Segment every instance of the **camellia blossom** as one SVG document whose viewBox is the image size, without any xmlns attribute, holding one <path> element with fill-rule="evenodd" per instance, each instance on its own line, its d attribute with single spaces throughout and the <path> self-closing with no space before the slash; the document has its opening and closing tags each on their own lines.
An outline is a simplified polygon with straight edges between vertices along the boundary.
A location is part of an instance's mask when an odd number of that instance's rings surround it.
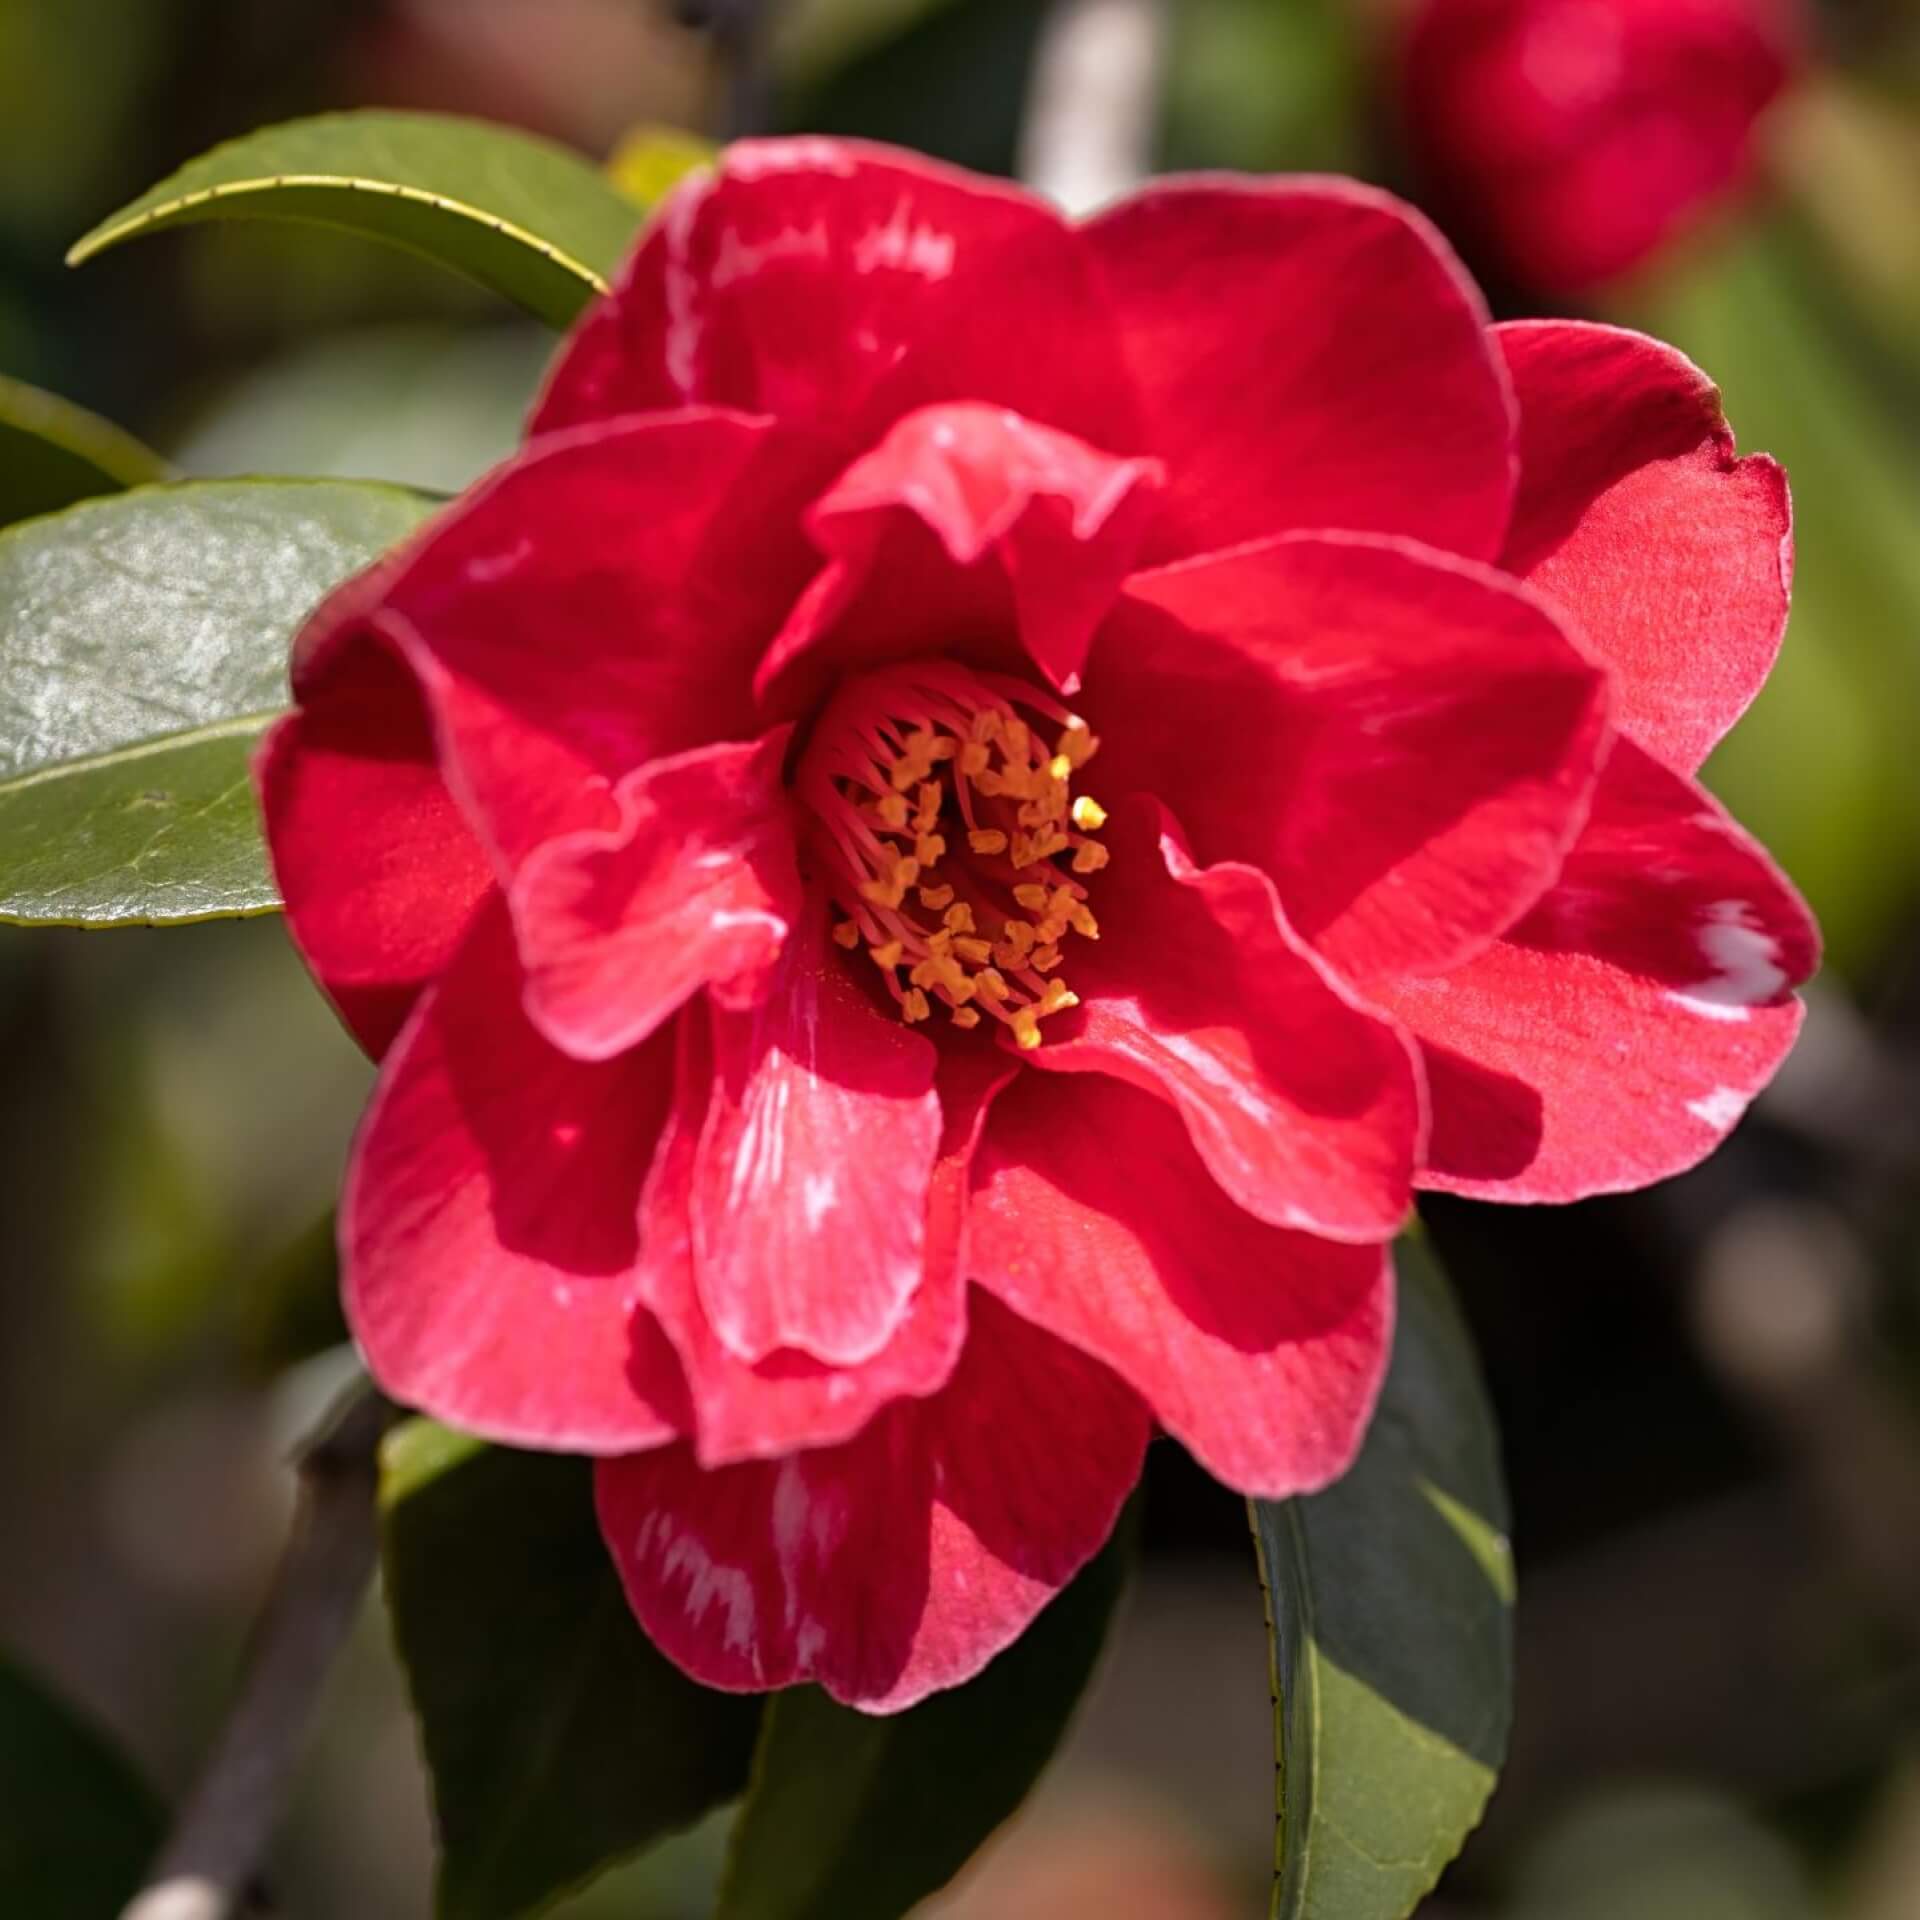
<svg viewBox="0 0 1920 1920">
<path fill-rule="evenodd" d="M 1415 0 L 1400 59 L 1403 112 L 1415 156 L 1454 229 L 1475 239 L 1513 280 L 1544 294 L 1575 295 L 1631 272 L 1743 188 L 1752 172 L 1757 121 L 1804 64 L 1807 35 L 1798 0 Z"/>
<path fill-rule="evenodd" d="M 964 1679 L 1010 1641 L 1109 1535 L 1157 1424 L 1229 1486 L 1270 1497 L 1321 1487 L 1351 1462 L 1383 1377 L 1394 1309 L 1388 1249 L 1418 1187 L 1530 1202 L 1639 1186 L 1694 1163 L 1723 1137 L 1790 1047 L 1817 937 L 1794 892 L 1692 775 L 1762 682 L 1783 633 L 1790 549 L 1785 481 L 1766 458 L 1736 459 L 1712 386 L 1680 356 L 1640 335 L 1574 323 L 1498 328 L 1432 229 L 1388 197 L 1341 180 L 1166 180 L 1081 226 L 1012 188 L 881 148 L 805 139 L 745 144 L 673 196 L 560 356 L 521 452 L 312 618 L 258 776 L 293 937 L 382 1074 L 353 1152 L 340 1221 L 347 1303 L 371 1371 L 397 1399 L 500 1442 L 596 1455 L 601 1523 L 638 1618 L 690 1674 L 727 1689 L 817 1680 L 841 1700 L 887 1710 Z"/>
</svg>

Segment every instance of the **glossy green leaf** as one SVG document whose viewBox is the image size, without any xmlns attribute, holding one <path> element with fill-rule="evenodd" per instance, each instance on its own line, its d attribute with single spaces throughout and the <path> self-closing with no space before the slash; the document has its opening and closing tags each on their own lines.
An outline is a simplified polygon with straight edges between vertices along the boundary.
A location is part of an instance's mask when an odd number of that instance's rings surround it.
<svg viewBox="0 0 1920 1920">
<path fill-rule="evenodd" d="M 1437 1268 L 1417 1244 L 1401 1243 L 1399 1313 L 1392 1369 L 1362 1455 L 1347 1476 L 1324 1493 L 1295 1501 L 1250 1503 L 1273 1636 L 1278 1798 L 1275 1920 L 1406 1920 L 1479 1821 L 1504 1755 L 1511 1715 L 1513 1582 L 1496 1437 L 1469 1340 Z"/>
<path fill-rule="evenodd" d="M 112 1920 L 135 1891 L 163 1836 L 163 1813 L 159 1802 L 116 1748 L 18 1667 L 0 1658 L 0 1914 L 56 1917 L 60 1920 Z"/>
<path fill-rule="evenodd" d="M 172 471 L 161 457 L 106 420 L 55 395 L 0 376 L 0 526 L 55 511 L 86 499 L 168 479 Z"/>
<path fill-rule="evenodd" d="M 761 1708 L 757 1698 L 716 1693 L 688 1681 L 642 1634 L 627 1606 L 595 1522 L 587 1461 L 492 1448 L 422 1420 L 390 1434 L 381 1463 L 385 1588 L 430 1770 L 441 1846 L 437 1910 L 444 1920 L 515 1920 L 615 1861 L 691 1823 L 744 1788 Z"/>
<path fill-rule="evenodd" d="M 507 128 L 450 116 L 366 110 L 313 117 L 258 131 L 205 153 L 94 228 L 68 254 L 75 265 L 135 235 L 212 219 L 253 218 L 295 220 L 335 227 L 399 245 L 461 272 L 557 326 L 565 326 L 593 296 L 603 291 L 641 222 L 640 210 L 592 165 L 560 146 Z"/>
<path fill-rule="evenodd" d="M 1134 1557 L 1136 1530 L 1129 1515 L 1106 1548 L 1020 1639 L 967 1685 L 938 1694 L 899 1715 L 871 1716 L 838 1705 L 816 1687 L 793 1688 L 768 1705 L 751 1791 L 737 1823 L 716 1920 L 896 1920 L 949 1881 L 1020 1804 L 1052 1756 L 1092 1673 Z"/>
<path fill-rule="evenodd" d="M 364 482 L 190 482 L 96 500 L 0 532 L 0 921 L 102 925 L 172 923 L 266 911 L 278 904 L 261 847 L 247 775 L 250 750 L 285 700 L 285 661 L 293 633 L 323 594 L 412 531 L 434 504 L 406 490 Z"/>
</svg>

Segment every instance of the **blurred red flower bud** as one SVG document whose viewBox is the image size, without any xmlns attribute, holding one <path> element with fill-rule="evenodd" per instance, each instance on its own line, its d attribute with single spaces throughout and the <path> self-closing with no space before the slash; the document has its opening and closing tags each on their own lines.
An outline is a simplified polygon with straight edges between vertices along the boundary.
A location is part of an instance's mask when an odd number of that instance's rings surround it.
<svg viewBox="0 0 1920 1920">
<path fill-rule="evenodd" d="M 1468 247 L 1524 286 L 1548 294 L 1572 295 L 1628 274 L 1738 193 L 1752 175 L 1756 122 L 1802 66 L 1808 35 L 1796 0 L 1418 0 L 1402 51 L 1400 89 L 1409 140 L 1438 210 Z"/>
</svg>

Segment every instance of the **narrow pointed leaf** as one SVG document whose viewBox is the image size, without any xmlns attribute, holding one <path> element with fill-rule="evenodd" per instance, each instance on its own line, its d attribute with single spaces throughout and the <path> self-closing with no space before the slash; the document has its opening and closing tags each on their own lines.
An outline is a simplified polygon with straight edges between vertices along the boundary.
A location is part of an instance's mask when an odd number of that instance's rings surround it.
<svg viewBox="0 0 1920 1920">
<path fill-rule="evenodd" d="M 161 457 L 112 423 L 62 398 L 22 382 L 0 376 L 0 526 L 56 511 L 85 499 L 171 478 L 171 469 Z"/>
<path fill-rule="evenodd" d="M 279 903 L 267 870 L 248 778 L 249 753 L 285 700 L 287 648 L 306 614 L 329 589 L 406 537 L 434 504 L 404 489 L 357 482 L 238 481 L 157 486 L 89 502 L 0 531 L 0 920 L 40 924 L 174 923 L 270 910 Z"/>
<path fill-rule="evenodd" d="M 1496 1435 L 1469 1340 L 1438 1269 L 1414 1241 L 1399 1246 L 1399 1321 L 1390 1376 L 1360 1460 L 1328 1492 L 1291 1502 L 1250 1502 L 1273 1636 L 1278 1796 L 1274 1920 L 1407 1920 L 1480 1819 L 1504 1755 L 1511 1715 L 1513 1583 Z"/>
<path fill-rule="evenodd" d="M 0 1659 L 0 1880 L 0 1914 L 58 1916 L 63 1920 L 112 1920 L 136 1890 L 163 1836 L 163 1811 L 158 1800 L 110 1742 L 11 1662 Z"/>
<path fill-rule="evenodd" d="M 517 1920 L 616 1861 L 691 1823 L 744 1788 L 760 1711 L 759 1699 L 712 1692 L 687 1679 L 648 1643 L 629 1611 L 595 1523 L 589 1462 L 488 1447 L 426 1421 L 411 1421 L 388 1437 L 381 1469 L 386 1596 L 430 1768 L 441 1849 L 436 1912 L 445 1920 Z"/>
<path fill-rule="evenodd" d="M 74 266 L 138 234 L 214 219 L 255 218 L 295 220 L 335 227 L 407 248 L 466 275 L 556 326 L 565 326 L 606 284 L 638 228 L 641 211 L 591 164 L 560 146 L 514 130 L 453 116 L 362 110 L 303 119 L 252 133 L 200 156 L 87 233 L 68 254 Z"/>
<path fill-rule="evenodd" d="M 816 1687 L 799 1687 L 776 1695 L 768 1707 L 750 1793 L 737 1823 L 716 1920 L 897 1920 L 951 1879 L 1022 1802 L 1056 1749 L 1094 1668 L 1134 1558 L 1136 1530 L 1129 1516 L 1101 1553 L 1020 1638 L 973 1681 L 896 1715 L 872 1716 L 838 1705 Z"/>
</svg>

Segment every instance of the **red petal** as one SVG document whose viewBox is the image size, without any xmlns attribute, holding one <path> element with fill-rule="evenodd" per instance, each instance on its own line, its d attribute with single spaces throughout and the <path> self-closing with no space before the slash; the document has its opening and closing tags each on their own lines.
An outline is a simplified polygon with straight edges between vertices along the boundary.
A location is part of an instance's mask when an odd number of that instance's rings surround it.
<svg viewBox="0 0 1920 1920">
<path fill-rule="evenodd" d="M 697 989 L 710 983 L 723 1004 L 748 1009 L 761 999 L 801 905 L 800 883 L 781 771 L 792 729 L 783 726 L 756 742 L 701 748 L 636 769 L 615 788 L 620 824 L 548 841 L 522 867 L 510 896 L 526 973 L 528 1012 L 550 1042 L 583 1059 L 606 1059 L 647 1038 Z"/>
<path fill-rule="evenodd" d="M 295 670 L 296 710 L 274 727 L 257 758 L 256 774 L 267 838 L 292 937 L 316 977 L 367 1052 L 377 1057 L 392 1043 L 424 985 L 447 964 L 492 881 L 491 867 L 440 776 L 429 721 L 411 675 L 373 630 L 361 625 L 366 589 L 358 582 L 327 601 L 310 625 Z"/>
<path fill-rule="evenodd" d="M 1411 1181 L 1423 1131 L 1422 1095 L 1412 1046 L 1392 1024 L 1361 1006 L 1287 926 L 1267 876 L 1243 865 L 1196 869 L 1170 815 L 1154 801 L 1136 798 L 1118 809 L 1103 836 L 1114 855 L 1099 884 L 1099 941 L 1073 944 L 1071 984 L 1083 1007 L 1048 1023 L 1046 1043 L 1027 1058 L 1040 1069 L 1111 1074 L 1175 1104 L 1208 1171 L 1234 1201 L 1266 1222 L 1348 1241 L 1379 1241 L 1395 1234 L 1412 1204 Z"/>
<path fill-rule="evenodd" d="M 925 1272 L 927 1191 L 942 1129 L 933 1046 L 864 998 L 825 939 L 824 909 L 816 902 L 803 910 L 768 998 L 752 1011 L 712 1010 L 715 1080 L 697 1154 L 690 1213 L 700 1301 L 719 1339 L 749 1365 L 785 1347 L 843 1367 L 872 1360 L 900 1328 Z"/>
<path fill-rule="evenodd" d="M 1590 825 L 1570 855 L 1560 883 L 1510 936 L 1463 969 L 1438 979 L 1405 982 L 1384 996 L 1426 1046 L 1433 1105 L 1429 1168 L 1420 1184 L 1508 1201 L 1560 1201 L 1643 1186 L 1694 1165 L 1722 1140 L 1789 1050 L 1802 1014 L 1790 991 L 1818 965 L 1818 932 L 1788 882 L 1704 792 L 1622 741 L 1603 775 Z"/>
<path fill-rule="evenodd" d="M 1737 458 L 1715 386 L 1680 353 L 1635 332 L 1557 320 L 1497 329 L 1521 402 L 1522 483 L 1503 563 L 1571 612 L 1582 636 L 1615 672 L 1614 723 L 1667 764 L 1690 773 L 1745 710 L 1769 673 L 1785 630 L 1792 565 L 1791 511 L 1785 475 L 1767 456 Z"/>
<path fill-rule="evenodd" d="M 1135 563 L 1162 477 L 1158 462 L 1119 458 L 1003 408 L 958 403 L 922 409 L 898 423 L 878 447 L 855 462 L 807 516 L 813 539 L 834 563 L 772 646 L 755 682 L 765 698 L 778 682 L 791 700 L 822 681 L 830 669 L 979 646 L 980 636 L 1016 630 L 1028 658 L 1066 693 L 1076 690 L 1091 638 Z"/>
<path fill-rule="evenodd" d="M 1606 676 L 1583 656 L 1542 601 L 1494 572 L 1391 539 L 1321 533 L 1299 535 L 1135 577 L 1127 592 L 1138 608 L 1103 630 L 1090 665 L 1086 710 L 1104 744 L 1098 774 L 1114 788 L 1160 792 L 1178 815 L 1202 864 L 1239 859 L 1273 876 L 1291 925 L 1352 978 L 1364 980 L 1455 965 L 1513 923 L 1549 886 L 1582 820 L 1605 741 Z"/>
<path fill-rule="evenodd" d="M 1056 210 L 1008 185 L 880 145 L 812 138 L 737 143 L 666 201 L 609 296 L 591 309 L 560 358 L 531 423 L 535 433 L 611 416 L 698 403 L 771 414 L 832 432 L 849 450 L 870 445 L 901 415 L 934 401 L 974 400 L 1000 404 L 1106 445 L 1130 445 L 1131 396 L 1111 342 L 1104 309 L 1082 251 Z"/>
<path fill-rule="evenodd" d="M 411 550 L 386 591 L 383 624 L 403 642 L 435 713 L 443 766 L 476 826 L 509 871 L 537 844 L 562 832 L 615 827 L 614 782 L 648 761 L 757 731 L 750 686 L 753 664 L 817 564 L 798 521 L 820 478 L 816 450 L 769 424 L 702 412 L 619 422 L 547 439 L 523 451 L 474 490 Z"/>
<path fill-rule="evenodd" d="M 957 1371 L 939 1395 L 889 1406 L 849 1444 L 703 1472 L 686 1445 L 600 1464 L 598 1486 L 601 1523 L 634 1610 L 651 1639 L 699 1682 L 737 1692 L 816 1681 L 838 1700 L 876 1712 L 896 1711 L 971 1677 L 1015 1638 L 1104 1543 L 1139 1472 L 1148 1430 L 1144 1408 L 1102 1368 L 976 1292 L 971 1304 L 972 1331 Z"/>
<path fill-rule="evenodd" d="M 671 1047 L 666 1037 L 608 1064 L 583 1064 L 548 1047 L 520 1013 L 521 979 L 503 909 L 482 914 L 447 973 L 425 994 L 387 1061 L 353 1151 L 340 1214 L 345 1300 L 356 1338 L 376 1379 L 394 1398 L 463 1428 L 511 1444 L 585 1452 L 630 1450 L 661 1444 L 684 1427 L 648 1315 L 636 1315 L 637 1205 L 671 1092 Z"/>
<path fill-rule="evenodd" d="M 958 1360 L 965 1333 L 965 1287 L 959 1259 L 967 1180 L 990 1098 L 1014 1071 L 988 1056 L 963 1077 L 943 1071 L 944 1130 L 929 1190 L 926 1273 L 896 1333 L 872 1359 L 854 1368 L 833 1367 L 797 1350 L 783 1349 L 750 1366 L 739 1359 L 715 1336 L 698 1299 L 689 1215 L 696 1149 L 709 1103 L 713 1068 L 703 1019 L 695 1013 L 681 1023 L 675 1113 L 662 1137 L 642 1205 L 642 1293 L 678 1351 L 691 1401 L 697 1463 L 706 1469 L 847 1441 L 890 1401 L 927 1396 L 945 1384 Z"/>
<path fill-rule="evenodd" d="M 1299 527 L 1333 526 L 1410 535 L 1476 558 L 1493 558 L 1505 529 L 1514 486 L 1512 406 L 1502 367 L 1487 338 L 1484 303 L 1445 242 L 1419 214 L 1387 195 L 1345 180 L 1300 179 L 1266 182 L 1207 178 L 1154 184 L 1093 221 L 1084 231 L 1102 270 L 1146 420 L 1145 445 L 1168 463 L 1169 494 L 1153 538 L 1157 558 L 1176 558 Z"/>
<path fill-rule="evenodd" d="M 1214 1185 L 1167 1106 L 1127 1086 L 1091 1077 L 1070 1083 L 1024 1073 L 995 1106 L 979 1159 L 968 1244 L 974 1276 L 1022 1315 L 1103 1360 L 1141 1393 L 1163 1425 L 1216 1477 L 1249 1495 L 1283 1497 L 1324 1486 L 1351 1464 L 1385 1373 L 1392 1322 L 1392 1274 L 1387 1248 L 1340 1245 L 1268 1226 L 1232 1205 Z"/>
</svg>

